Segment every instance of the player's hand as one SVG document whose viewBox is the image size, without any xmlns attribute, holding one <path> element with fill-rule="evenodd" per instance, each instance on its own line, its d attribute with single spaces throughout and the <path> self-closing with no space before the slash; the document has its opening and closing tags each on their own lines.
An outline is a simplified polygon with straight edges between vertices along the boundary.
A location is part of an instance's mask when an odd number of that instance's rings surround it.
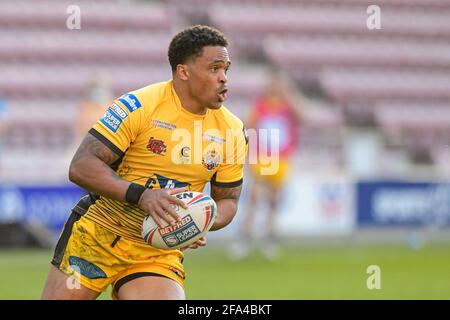
<svg viewBox="0 0 450 320">
<path fill-rule="evenodd" d="M 181 200 L 172 195 L 182 192 L 187 191 L 187 188 L 183 188 L 165 189 L 152 189 L 154 190 L 147 189 L 142 195 L 138 204 L 140 208 L 153 218 L 155 222 L 159 227 L 163 227 L 163 221 L 167 222 L 168 224 L 173 225 L 177 222 L 182 220 L 176 212 L 175 207 L 179 206 L 187 210 L 187 205 Z"/>
<path fill-rule="evenodd" d="M 183 251 L 187 249 L 197 249 L 198 247 L 202 247 L 206 246 L 206 243 L 207 241 L 205 237 L 203 237 L 201 238 L 195 242 L 186 247 L 181 248 L 180 250 Z"/>
</svg>

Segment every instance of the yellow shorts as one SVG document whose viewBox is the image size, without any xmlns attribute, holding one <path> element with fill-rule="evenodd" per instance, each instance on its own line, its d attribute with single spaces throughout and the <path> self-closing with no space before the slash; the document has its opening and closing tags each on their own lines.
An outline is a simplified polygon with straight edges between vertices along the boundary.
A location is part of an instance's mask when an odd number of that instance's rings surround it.
<svg viewBox="0 0 450 320">
<path fill-rule="evenodd" d="M 271 184 L 276 187 L 280 187 L 285 181 L 290 172 L 290 165 L 288 160 L 280 157 L 279 162 L 278 169 L 275 173 L 271 174 L 264 174 L 264 170 L 269 170 L 269 165 L 263 165 L 259 162 L 251 166 L 254 175 L 257 180 L 261 180 Z"/>
<path fill-rule="evenodd" d="M 144 243 L 140 243 L 122 238 L 94 222 L 73 212 L 66 223 L 55 250 L 55 254 L 52 263 L 68 276 L 75 276 L 80 280 L 81 285 L 97 292 L 103 292 L 110 283 L 113 287 L 113 298 L 115 298 L 121 285 L 140 276 L 160 276 L 169 278 L 184 286 L 185 272 L 182 264 L 183 254 L 178 250 L 162 250 L 154 248 Z"/>
</svg>

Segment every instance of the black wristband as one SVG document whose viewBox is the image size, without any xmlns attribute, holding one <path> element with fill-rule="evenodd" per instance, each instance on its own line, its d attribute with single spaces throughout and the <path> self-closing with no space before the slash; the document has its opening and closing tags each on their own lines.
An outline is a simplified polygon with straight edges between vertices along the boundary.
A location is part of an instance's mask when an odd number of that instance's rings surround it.
<svg viewBox="0 0 450 320">
<path fill-rule="evenodd" d="M 125 198 L 127 202 L 131 204 L 138 205 L 140 199 L 142 195 L 147 188 L 145 188 L 145 187 L 135 183 L 131 183 L 128 188 L 126 194 Z"/>
</svg>

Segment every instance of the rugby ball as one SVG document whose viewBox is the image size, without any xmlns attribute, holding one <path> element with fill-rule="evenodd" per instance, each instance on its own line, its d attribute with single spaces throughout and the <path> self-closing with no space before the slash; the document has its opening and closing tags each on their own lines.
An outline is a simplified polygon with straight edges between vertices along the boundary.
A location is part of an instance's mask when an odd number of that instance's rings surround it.
<svg viewBox="0 0 450 320">
<path fill-rule="evenodd" d="M 210 229 L 213 224 L 217 214 L 217 207 L 215 201 L 209 195 L 199 192 L 187 191 L 173 195 L 184 202 L 188 205 L 187 210 L 177 205 L 173 207 L 182 220 L 173 226 L 163 221 L 163 227 L 158 227 L 152 217 L 148 216 L 144 219 L 142 227 L 142 236 L 145 242 L 154 247 L 160 249 L 178 249 L 189 245 L 195 242 L 206 234 Z"/>
</svg>

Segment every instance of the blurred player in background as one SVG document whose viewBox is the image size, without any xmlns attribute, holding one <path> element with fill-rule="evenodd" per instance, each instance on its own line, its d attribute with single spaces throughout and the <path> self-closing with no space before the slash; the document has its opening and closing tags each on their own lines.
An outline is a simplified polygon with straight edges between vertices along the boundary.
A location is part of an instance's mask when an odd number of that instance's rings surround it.
<svg viewBox="0 0 450 320">
<path fill-rule="evenodd" d="M 168 54 L 173 76 L 172 80 L 151 85 L 124 95 L 113 102 L 104 115 L 89 131 L 73 158 L 69 172 L 70 180 L 91 192 L 80 201 L 73 211 L 66 224 L 56 247 L 51 269 L 42 295 L 42 299 L 94 299 L 109 286 L 113 285 L 113 297 L 119 299 L 184 299 L 184 281 L 183 254 L 181 250 L 162 250 L 151 247 L 141 238 L 141 228 L 145 216 L 150 215 L 160 227 L 164 221 L 172 226 L 181 221 L 173 206 L 186 207 L 184 203 L 172 195 L 187 190 L 202 192 L 206 183 L 211 182 L 211 196 L 216 201 L 218 212 L 211 230 L 218 230 L 229 224 L 235 215 L 243 181 L 243 160 L 230 163 L 217 158 L 229 129 L 236 133 L 237 142 L 235 151 L 241 150 L 242 154 L 236 158 L 245 158 L 246 146 L 243 123 L 222 105 L 227 96 L 227 73 L 230 63 L 225 35 L 215 29 L 205 26 L 195 26 L 180 32 L 171 41 Z M 195 139 L 194 130 L 200 123 L 203 130 L 214 129 L 215 134 L 202 135 L 199 142 L 202 158 L 199 163 L 195 162 L 193 142 L 183 142 L 182 148 L 176 149 L 181 143 L 173 139 L 173 132 L 186 133 Z M 76 290 L 66 284 L 78 276 L 80 286 Z M 202 238 L 188 247 L 193 249 L 206 244 L 206 239 Z"/>
<path fill-rule="evenodd" d="M 5 134 L 6 136 L 8 121 L 8 110 L 6 102 L 3 98 L 0 97 L 0 175 L 2 170 L 1 165 L 2 161 L 1 160 Z"/>
<path fill-rule="evenodd" d="M 279 169 L 274 175 L 265 175 L 261 172 L 265 165 L 258 161 L 256 164 L 250 164 L 253 180 L 253 184 L 249 186 L 249 202 L 242 220 L 240 241 L 232 245 L 230 254 L 232 258 L 238 259 L 244 257 L 248 254 L 252 244 L 255 221 L 255 215 L 261 214 L 256 209 L 261 204 L 266 205 L 268 211 L 262 231 L 263 235 L 260 248 L 263 254 L 270 259 L 276 259 L 279 254 L 279 248 L 276 236 L 276 218 L 283 188 L 289 177 L 292 157 L 297 150 L 299 134 L 299 126 L 303 116 L 303 99 L 285 75 L 276 69 L 269 80 L 264 93 L 255 103 L 252 108 L 246 126 L 257 130 L 264 129 L 268 130 L 268 143 L 258 143 L 259 152 L 267 153 L 270 148 L 270 130 L 279 130 Z M 267 150 L 260 149 L 267 145 Z"/>
</svg>

